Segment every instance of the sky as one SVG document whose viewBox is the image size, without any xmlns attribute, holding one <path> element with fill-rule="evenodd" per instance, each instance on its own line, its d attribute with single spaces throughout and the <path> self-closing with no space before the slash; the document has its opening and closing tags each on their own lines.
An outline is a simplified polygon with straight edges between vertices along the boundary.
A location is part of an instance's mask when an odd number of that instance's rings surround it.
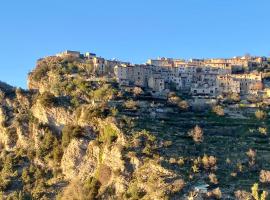
<svg viewBox="0 0 270 200">
<path fill-rule="evenodd" d="M 0 80 L 17 87 L 27 88 L 27 74 L 34 68 L 37 59 L 46 56 L 69 49 L 84 52 L 90 51 L 108 59 L 114 58 L 135 63 L 144 63 L 149 58 L 155 58 L 159 56 L 177 58 L 195 58 L 228 57 L 246 54 L 270 56 L 270 17 L 269 12 L 270 0 L 135 0 L 30 0 L 2 0 L 0 4 Z"/>
</svg>

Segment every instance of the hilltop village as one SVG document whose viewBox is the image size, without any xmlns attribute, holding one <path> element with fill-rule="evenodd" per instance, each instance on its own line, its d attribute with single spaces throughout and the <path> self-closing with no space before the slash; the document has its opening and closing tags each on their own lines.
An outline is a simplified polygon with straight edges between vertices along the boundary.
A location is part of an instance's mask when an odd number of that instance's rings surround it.
<svg viewBox="0 0 270 200">
<path fill-rule="evenodd" d="M 92 63 L 95 69 L 97 75 L 109 78 L 114 78 L 122 88 L 132 87 L 137 86 L 151 92 L 152 96 L 162 98 L 166 98 L 170 91 L 175 91 L 188 96 L 196 98 L 211 99 L 215 99 L 223 95 L 235 95 L 240 97 L 244 100 L 251 96 L 254 98 L 268 96 L 269 90 L 264 85 L 263 79 L 265 74 L 263 70 L 268 67 L 269 61 L 267 57 L 255 57 L 248 55 L 241 57 L 236 57 L 225 59 L 192 59 L 188 60 L 168 58 L 149 59 L 145 64 L 135 64 L 114 60 L 109 60 L 99 57 L 92 53 L 88 53 L 82 54 L 76 51 L 65 51 L 55 55 L 58 57 L 68 57 L 68 56 L 85 59 L 87 61 Z"/>
<path fill-rule="evenodd" d="M 75 51 L 65 51 L 54 55 L 39 59 L 33 69 L 28 75 L 28 89 L 15 88 L 0 81 L 0 199 L 112 199 L 134 200 L 139 199 L 175 199 L 196 200 L 209 199 L 266 200 L 269 193 L 270 175 L 270 151 L 269 147 L 270 113 L 269 77 L 270 67 L 269 58 L 263 57 L 246 56 L 227 59 L 195 59 L 187 60 L 167 58 L 150 59 L 144 64 L 135 64 L 114 60 L 108 60 L 91 53 L 82 53 Z"/>
</svg>

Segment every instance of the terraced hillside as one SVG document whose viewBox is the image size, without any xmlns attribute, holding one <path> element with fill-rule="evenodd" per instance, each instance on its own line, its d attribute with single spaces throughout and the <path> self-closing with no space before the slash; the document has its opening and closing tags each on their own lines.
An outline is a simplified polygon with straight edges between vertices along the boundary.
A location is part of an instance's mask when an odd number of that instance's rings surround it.
<svg viewBox="0 0 270 200">
<path fill-rule="evenodd" d="M 241 189 L 249 190 L 255 182 L 259 182 L 260 169 L 270 170 L 270 137 L 262 134 L 257 130 L 261 127 L 269 129 L 269 121 L 256 120 L 253 115 L 247 114 L 246 119 L 234 119 L 227 116 L 220 117 L 206 111 L 198 113 L 190 112 L 177 112 L 165 114 L 163 113 L 158 115 L 154 118 L 150 117 L 137 117 L 135 129 L 145 129 L 149 131 L 162 141 L 171 141 L 172 143 L 166 148 L 160 148 L 159 150 L 163 156 L 171 161 L 172 165 L 165 165 L 184 177 L 189 186 L 187 190 L 191 189 L 197 185 L 204 183 L 209 183 L 208 175 L 212 172 L 201 168 L 200 166 L 198 172 L 193 172 L 192 167 L 194 164 L 194 159 L 208 155 L 217 157 L 217 169 L 213 170 L 217 177 L 218 183 L 213 186 L 219 186 L 223 194 L 223 197 L 229 196 L 233 196 L 234 191 Z M 204 139 L 202 143 L 196 144 L 188 134 L 188 131 L 196 125 L 198 125 L 203 129 L 204 135 Z M 256 160 L 253 166 L 249 166 L 249 160 L 247 153 L 249 149 L 256 150 Z M 268 190 L 267 185 L 262 185 L 262 188 Z M 179 160 L 179 157 L 182 162 L 174 162 Z"/>
<path fill-rule="evenodd" d="M 123 111 L 128 115 L 134 117 L 135 121 L 134 131 L 145 129 L 155 135 L 160 142 L 166 146 L 158 149 L 159 153 L 164 157 L 163 165 L 184 177 L 186 184 L 186 192 L 190 191 L 202 184 L 209 184 L 211 188 L 219 187 L 222 192 L 223 198 L 234 199 L 234 192 L 238 190 L 245 190 L 249 191 L 253 184 L 259 182 L 260 173 L 261 169 L 270 170 L 270 140 L 268 135 L 261 132 L 262 130 L 269 130 L 269 120 L 257 120 L 254 115 L 255 110 L 243 108 L 237 111 L 244 115 L 242 119 L 237 119 L 233 118 L 228 115 L 222 116 L 217 116 L 209 111 L 195 112 L 174 110 L 168 113 L 162 112 L 156 112 L 153 117 L 153 113 L 144 111 L 132 112 Z M 188 134 L 189 130 L 197 125 L 203 129 L 204 138 L 202 143 L 196 144 Z M 217 159 L 217 166 L 214 170 L 204 168 L 202 162 L 204 155 L 213 156 Z M 250 149 L 256 153 L 254 164 L 252 163 L 251 158 L 247 153 Z M 215 174 L 218 181 L 213 184 L 209 179 L 209 174 Z M 262 184 L 260 189 L 269 190 L 269 186 Z M 198 170 L 193 170 L 194 165 L 197 165 Z M 168 109 L 163 106 L 162 110 Z"/>
</svg>

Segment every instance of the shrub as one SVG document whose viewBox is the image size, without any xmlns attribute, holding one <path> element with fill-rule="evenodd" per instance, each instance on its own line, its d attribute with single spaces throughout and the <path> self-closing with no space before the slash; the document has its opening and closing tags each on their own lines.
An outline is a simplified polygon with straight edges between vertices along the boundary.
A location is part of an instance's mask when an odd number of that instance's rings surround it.
<svg viewBox="0 0 270 200">
<path fill-rule="evenodd" d="M 18 137 L 17 132 L 15 127 L 9 127 L 8 129 L 7 127 L 6 133 L 8 137 L 8 143 L 14 145 L 15 145 L 18 139 Z"/>
<path fill-rule="evenodd" d="M 61 146 L 57 144 L 58 145 L 54 145 L 53 152 L 53 158 L 54 162 L 56 165 L 60 163 L 63 153 Z"/>
<path fill-rule="evenodd" d="M 240 95 L 236 93 L 231 93 L 229 94 L 228 95 L 228 99 L 227 99 L 229 103 L 236 103 L 240 101 Z"/>
<path fill-rule="evenodd" d="M 236 199 L 241 200 L 252 200 L 253 198 L 252 199 L 252 194 L 249 192 L 243 190 L 239 190 L 234 193 L 236 198 Z"/>
<path fill-rule="evenodd" d="M 126 196 L 128 199 L 137 200 L 141 199 L 143 198 L 145 194 L 144 190 L 143 190 L 136 185 L 138 184 L 132 183 L 131 185 L 130 183 Z"/>
<path fill-rule="evenodd" d="M 173 192 L 178 192 L 182 190 L 185 185 L 185 183 L 182 179 L 178 179 L 174 181 L 171 186 L 172 187 L 171 190 Z"/>
<path fill-rule="evenodd" d="M 176 105 L 181 102 L 181 98 L 175 95 L 170 95 L 168 99 L 168 102 L 172 104 Z"/>
<path fill-rule="evenodd" d="M 260 172 L 260 182 L 265 183 L 270 183 L 270 171 L 262 170 Z"/>
<path fill-rule="evenodd" d="M 265 112 L 261 110 L 257 110 L 255 113 L 255 117 L 260 120 L 265 119 L 267 115 L 266 112 Z"/>
<path fill-rule="evenodd" d="M 214 169 L 216 168 L 216 161 L 217 163 L 216 158 L 217 157 L 204 155 L 202 159 L 202 163 L 204 168 L 208 170 L 209 169 L 213 170 Z"/>
<path fill-rule="evenodd" d="M 32 73 L 32 77 L 34 81 L 40 81 L 45 75 L 46 77 L 48 70 L 49 72 L 49 67 L 47 65 L 43 64 L 44 65 L 38 65 L 34 71 Z"/>
<path fill-rule="evenodd" d="M 250 148 L 248 152 L 246 152 L 247 157 L 248 155 L 249 161 L 249 165 L 252 166 L 255 164 L 256 155 L 256 151 L 255 151 L 251 149 Z"/>
<path fill-rule="evenodd" d="M 109 85 L 107 84 L 104 85 L 96 90 L 95 90 L 91 92 L 91 96 L 92 96 L 94 100 L 101 101 L 107 101 L 113 98 L 113 97 L 116 93 L 117 91 Z"/>
<path fill-rule="evenodd" d="M 132 100 L 129 100 L 124 103 L 125 108 L 130 109 L 137 109 L 138 105 L 138 103 L 137 102 Z"/>
<path fill-rule="evenodd" d="M 224 116 L 224 110 L 221 106 L 217 105 L 218 106 L 214 106 L 212 109 L 213 112 L 219 116 Z"/>
<path fill-rule="evenodd" d="M 209 179 L 211 183 L 216 184 L 218 184 L 218 180 L 215 174 L 214 173 L 210 173 L 209 175 Z"/>
<path fill-rule="evenodd" d="M 84 129 L 82 127 L 78 126 L 70 125 L 66 125 L 62 130 L 62 145 L 64 148 L 67 147 L 70 142 L 73 138 L 82 136 Z"/>
<path fill-rule="evenodd" d="M 259 200 L 258 187 L 258 183 L 255 183 L 252 187 L 251 189 L 253 198 L 256 200 Z"/>
<path fill-rule="evenodd" d="M 143 153 L 147 155 L 151 155 L 153 150 L 156 148 L 156 143 L 155 145 L 156 139 L 156 137 L 149 132 L 145 130 L 138 132 L 134 134 L 132 142 L 133 143 L 132 146 L 141 148 Z"/>
<path fill-rule="evenodd" d="M 261 127 L 258 128 L 259 133 L 261 133 L 263 135 L 267 135 L 267 128 Z"/>
<path fill-rule="evenodd" d="M 114 107 L 110 109 L 110 112 L 112 116 L 116 117 L 117 116 L 119 112 L 117 108 L 115 107 Z"/>
<path fill-rule="evenodd" d="M 166 140 L 168 141 L 164 141 L 163 145 L 164 147 L 168 147 L 172 145 L 172 141 Z"/>
<path fill-rule="evenodd" d="M 47 107 L 51 107 L 56 105 L 57 101 L 55 97 L 52 93 L 49 92 L 45 92 L 39 96 L 38 99 L 42 106 Z"/>
<path fill-rule="evenodd" d="M 87 197 L 86 199 L 93 200 L 91 199 L 96 199 L 97 194 L 98 196 L 98 191 L 101 185 L 99 181 L 94 177 L 91 177 L 85 182 L 84 187 Z"/>
<path fill-rule="evenodd" d="M 45 156 L 50 154 L 53 149 L 53 145 L 56 140 L 57 142 L 57 139 L 49 129 L 47 129 L 46 128 L 45 133 L 41 141 L 40 147 L 39 148 L 37 154 L 39 158 L 44 158 Z"/>
<path fill-rule="evenodd" d="M 189 105 L 187 101 L 182 100 L 177 104 L 179 108 L 183 110 L 187 110 L 189 107 Z"/>
<path fill-rule="evenodd" d="M 94 106 L 90 106 L 84 107 L 86 106 L 80 107 L 76 110 L 76 117 L 81 119 L 86 122 L 92 122 L 90 121 L 94 118 L 102 118 L 106 117 L 109 113 L 109 111 L 106 105 L 100 104 Z"/>
<path fill-rule="evenodd" d="M 99 136 L 99 140 L 100 142 L 110 144 L 116 140 L 118 136 L 118 133 L 116 129 L 110 124 L 106 124 L 102 129 L 100 134 Z"/>
<path fill-rule="evenodd" d="M 21 177 L 24 183 L 26 184 L 30 183 L 31 179 L 29 172 L 27 168 L 24 168 L 22 172 L 22 173 Z"/>
<path fill-rule="evenodd" d="M 217 188 L 209 192 L 207 192 L 207 196 L 211 198 L 220 199 L 222 198 L 222 194 L 220 188 Z"/>
<path fill-rule="evenodd" d="M 139 87 L 134 87 L 133 91 L 134 95 L 138 96 L 142 94 L 143 92 L 143 90 Z"/>
<path fill-rule="evenodd" d="M 188 135 L 191 136 L 196 143 L 199 143 L 203 141 L 203 131 L 197 124 L 193 129 L 189 131 Z"/>
</svg>

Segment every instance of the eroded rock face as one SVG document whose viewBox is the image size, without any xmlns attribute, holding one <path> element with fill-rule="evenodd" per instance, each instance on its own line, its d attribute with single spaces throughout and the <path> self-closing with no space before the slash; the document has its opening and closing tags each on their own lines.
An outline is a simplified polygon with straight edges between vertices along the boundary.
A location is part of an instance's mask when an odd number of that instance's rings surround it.
<svg viewBox="0 0 270 200">
<path fill-rule="evenodd" d="M 37 118 L 38 119 L 40 123 L 48 124 L 56 129 L 56 130 L 61 131 L 64 125 L 69 124 L 73 124 L 74 122 L 74 117 L 73 113 L 62 107 L 56 107 L 46 108 L 39 103 L 34 104 L 31 109 L 33 116 Z"/>
<path fill-rule="evenodd" d="M 96 166 L 95 160 L 88 159 L 87 154 L 87 152 L 88 140 L 80 139 L 73 139 L 68 146 L 64 152 L 61 162 L 61 166 L 63 173 L 68 180 L 71 180 L 75 178 L 84 178 L 85 173 L 87 170 L 88 176 L 85 177 L 87 177 L 93 173 Z"/>
</svg>

